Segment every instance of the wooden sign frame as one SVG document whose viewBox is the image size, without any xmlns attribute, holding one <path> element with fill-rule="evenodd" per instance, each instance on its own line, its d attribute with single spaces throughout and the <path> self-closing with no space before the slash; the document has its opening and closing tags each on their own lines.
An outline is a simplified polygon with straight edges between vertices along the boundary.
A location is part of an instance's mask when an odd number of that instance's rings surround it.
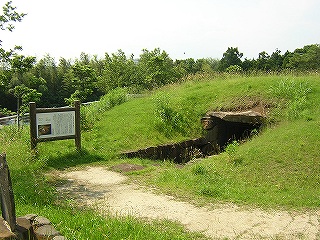
<svg viewBox="0 0 320 240">
<path fill-rule="evenodd" d="M 32 150 L 36 148 L 38 142 L 51 141 L 69 139 L 75 139 L 75 145 L 78 151 L 81 149 L 81 141 L 80 118 L 80 101 L 74 101 L 74 107 L 50 108 L 36 108 L 36 102 L 29 102 L 30 112 L 30 127 L 31 149 Z"/>
</svg>

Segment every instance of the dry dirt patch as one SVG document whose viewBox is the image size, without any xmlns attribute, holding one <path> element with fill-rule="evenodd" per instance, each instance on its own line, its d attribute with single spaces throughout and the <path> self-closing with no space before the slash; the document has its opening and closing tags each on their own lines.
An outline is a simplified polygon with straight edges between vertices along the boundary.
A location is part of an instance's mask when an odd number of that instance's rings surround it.
<svg viewBox="0 0 320 240">
<path fill-rule="evenodd" d="M 200 231 L 209 237 L 215 238 L 244 239 L 320 239 L 320 211 L 304 213 L 291 213 L 284 211 L 270 211 L 268 212 L 257 209 L 244 209 L 234 205 L 218 205 L 213 208 L 197 207 L 189 203 L 175 200 L 173 197 L 164 195 L 157 195 L 147 188 L 133 184 L 126 183 L 127 178 L 118 172 L 114 172 L 102 167 L 89 167 L 83 170 L 69 171 L 60 172 L 59 176 L 67 181 L 65 185 L 57 189 L 72 196 L 81 204 L 96 208 L 102 213 L 108 213 L 124 215 L 132 215 L 138 217 L 154 219 L 167 219 L 180 222 L 190 231 Z"/>
</svg>

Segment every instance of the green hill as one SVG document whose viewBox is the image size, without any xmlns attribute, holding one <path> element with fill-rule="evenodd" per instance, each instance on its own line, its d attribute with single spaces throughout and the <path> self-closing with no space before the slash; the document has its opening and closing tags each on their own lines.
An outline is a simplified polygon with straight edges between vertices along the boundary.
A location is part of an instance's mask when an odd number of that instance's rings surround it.
<svg viewBox="0 0 320 240">
<path fill-rule="evenodd" d="M 125 162 L 139 164 L 145 166 L 143 170 L 127 174 L 132 178 L 144 184 L 155 186 L 161 191 L 183 199 L 201 204 L 224 202 L 232 202 L 245 205 L 253 205 L 265 208 L 287 208 L 291 209 L 312 208 L 320 208 L 320 158 L 319 154 L 320 140 L 320 76 L 317 74 L 289 75 L 237 76 L 228 75 L 210 76 L 197 75 L 178 84 L 168 86 L 142 95 L 138 98 L 123 99 L 124 91 L 118 90 L 106 97 L 100 102 L 84 108 L 82 115 L 85 129 L 82 133 L 82 152 L 78 153 L 74 150 L 74 142 L 70 140 L 42 143 L 38 145 L 37 155 L 30 155 L 28 130 L 26 126 L 20 133 L 10 126 L 0 130 L 1 151 L 6 152 L 12 174 L 18 216 L 31 212 L 45 215 L 60 226 L 60 230 L 71 239 L 86 239 L 87 233 L 76 230 L 76 225 L 93 224 L 100 226 L 109 223 L 111 232 L 114 227 L 126 229 L 130 226 L 136 236 L 145 236 L 149 230 L 160 233 L 153 238 L 162 239 L 163 231 L 167 231 L 171 239 L 190 239 L 190 235 L 180 230 L 167 228 L 163 230 L 162 223 L 150 223 L 144 233 L 142 228 L 148 224 L 135 219 L 109 218 L 105 220 L 90 211 L 80 212 L 70 201 L 56 197 L 54 185 L 58 182 L 45 176 L 48 171 L 86 164 L 98 164 L 110 166 Z M 262 131 L 251 139 L 244 142 L 230 144 L 224 153 L 202 159 L 197 159 L 179 168 L 169 161 L 157 162 L 145 159 L 125 159 L 120 156 L 120 152 L 168 143 L 172 143 L 203 136 L 200 120 L 208 110 L 241 110 L 250 109 L 255 107 L 263 108 L 268 117 L 268 123 Z M 97 231 L 95 239 L 101 239 L 102 233 Z M 123 229 L 123 238 L 127 237 L 127 231 Z"/>
</svg>

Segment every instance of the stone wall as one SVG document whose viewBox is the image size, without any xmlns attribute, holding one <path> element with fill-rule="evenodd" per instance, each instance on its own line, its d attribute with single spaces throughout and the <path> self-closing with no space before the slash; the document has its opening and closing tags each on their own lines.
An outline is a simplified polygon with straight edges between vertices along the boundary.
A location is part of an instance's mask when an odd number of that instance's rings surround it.
<svg viewBox="0 0 320 240">
<path fill-rule="evenodd" d="M 2 218 L 0 218 L 0 240 L 10 240 L 14 239 L 23 240 L 63 240 L 67 239 L 63 236 L 56 230 L 48 219 L 44 217 L 38 216 L 34 214 L 28 214 L 28 215 L 20 217 L 16 219 L 17 224 L 16 229 L 14 232 L 11 231 L 9 226 L 6 221 Z"/>
<path fill-rule="evenodd" d="M 210 151 L 212 155 L 213 148 L 210 146 L 205 138 L 198 138 L 194 139 L 185 141 L 177 143 L 148 147 L 149 148 L 140 149 L 136 151 L 128 151 L 123 153 L 123 155 L 129 158 L 139 157 L 140 158 L 147 158 L 157 160 L 161 160 L 168 159 L 172 160 L 177 163 L 184 163 L 190 160 L 195 157 L 202 157 L 209 154 Z"/>
</svg>

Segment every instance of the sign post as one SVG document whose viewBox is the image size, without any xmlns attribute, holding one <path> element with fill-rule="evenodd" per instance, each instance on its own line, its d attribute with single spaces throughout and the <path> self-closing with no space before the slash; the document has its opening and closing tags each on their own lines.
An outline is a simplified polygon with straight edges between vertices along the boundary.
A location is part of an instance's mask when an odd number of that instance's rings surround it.
<svg viewBox="0 0 320 240">
<path fill-rule="evenodd" d="M 74 107 L 53 108 L 36 108 L 36 104 L 34 102 L 30 102 L 30 126 L 31 148 L 32 150 L 36 148 L 38 142 L 49 141 L 61 140 L 66 139 L 75 139 L 75 145 L 78 151 L 81 149 L 81 142 L 80 119 L 80 101 L 75 101 Z"/>
</svg>

